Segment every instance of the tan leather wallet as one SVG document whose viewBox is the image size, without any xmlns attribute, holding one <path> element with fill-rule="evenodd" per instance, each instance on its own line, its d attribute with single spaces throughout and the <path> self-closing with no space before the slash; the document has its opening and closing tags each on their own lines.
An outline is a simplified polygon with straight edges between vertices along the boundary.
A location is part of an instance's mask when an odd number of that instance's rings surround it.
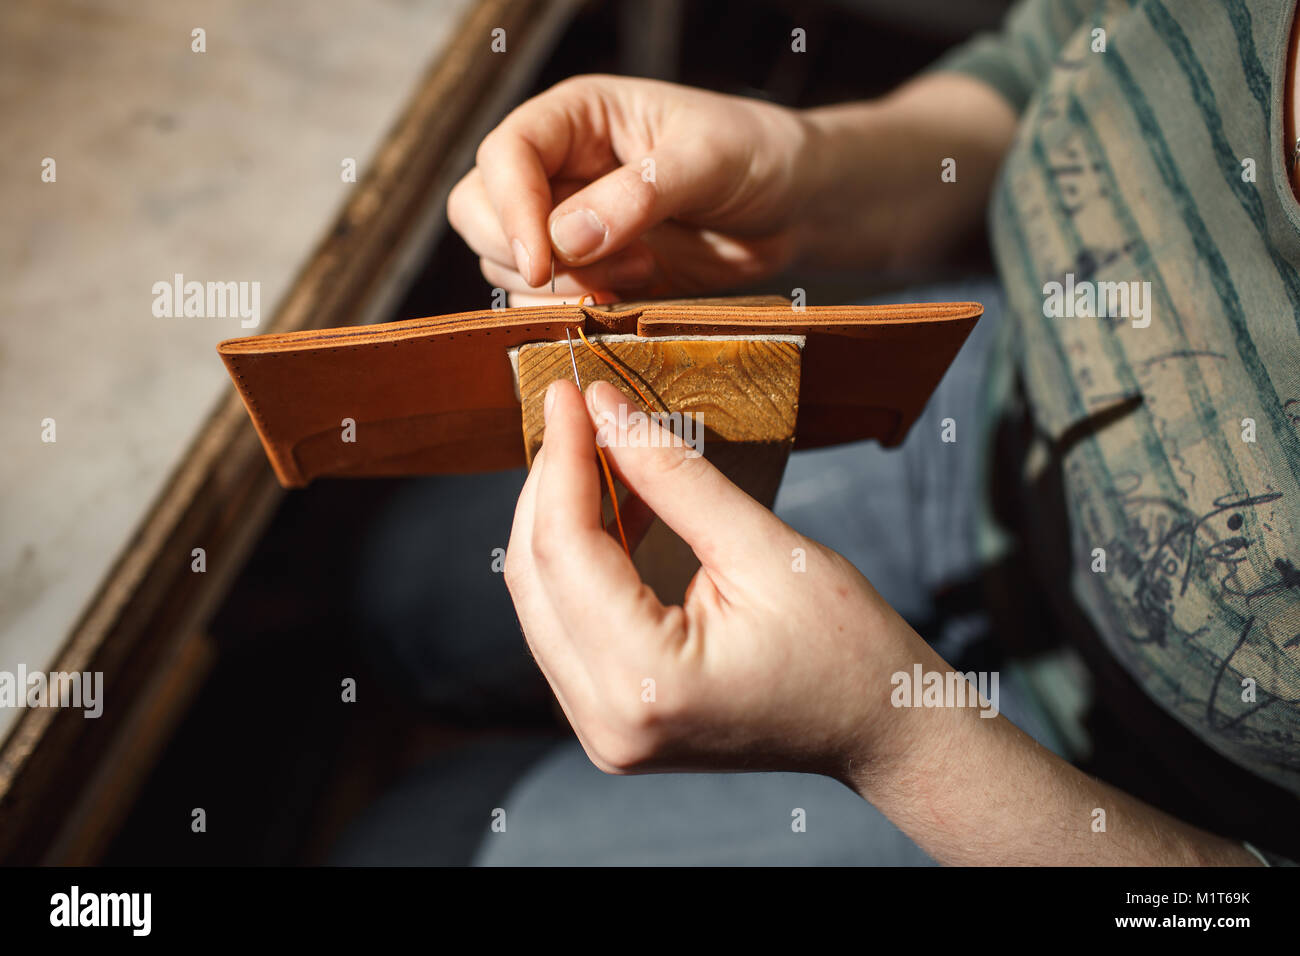
<svg viewBox="0 0 1300 956">
<path fill-rule="evenodd" d="M 784 299 L 772 297 L 762 300 L 677 300 L 606 307 L 570 305 L 488 310 L 366 326 L 253 336 L 225 341 L 217 346 L 283 486 L 300 487 L 321 476 L 386 476 L 486 471 L 521 466 L 525 461 L 521 411 L 507 349 L 527 342 L 564 340 L 565 329 L 646 336 L 791 334 L 805 336 L 795 446 L 805 448 L 871 438 L 889 447 L 902 441 L 983 310 L 977 302 L 794 308 Z M 345 418 L 365 433 L 365 441 L 340 441 Z"/>
</svg>

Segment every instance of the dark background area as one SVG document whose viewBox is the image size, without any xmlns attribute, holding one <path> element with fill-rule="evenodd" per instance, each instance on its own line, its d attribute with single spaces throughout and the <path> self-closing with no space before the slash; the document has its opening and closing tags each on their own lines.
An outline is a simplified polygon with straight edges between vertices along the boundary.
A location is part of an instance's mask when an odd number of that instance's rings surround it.
<svg viewBox="0 0 1300 956">
<path fill-rule="evenodd" d="M 487 736 L 516 751 L 520 765 L 537 749 L 516 741 L 569 734 L 519 637 L 514 654 L 502 656 L 502 687 L 522 673 L 529 692 L 510 696 L 491 686 L 464 688 L 457 707 L 438 702 L 376 638 L 356 599 L 358 583 L 366 581 L 375 520 L 402 496 L 434 496 L 467 501 L 465 520 L 490 507 L 489 521 L 507 530 L 514 503 L 510 476 L 324 482 L 289 493 L 211 628 L 220 652 L 216 667 L 152 774 L 105 864 L 286 864 L 322 862 L 349 821 L 404 774 L 432 759 L 454 760 L 456 745 Z M 803 107 L 878 95 L 924 67 L 975 27 L 994 25 L 1006 4 L 999 2 L 931 2 L 789 3 L 732 1 L 682 4 L 678 46 L 668 72 L 681 83 Z M 628 1 L 586 3 L 536 83 L 536 93 L 575 73 L 636 71 L 619 37 L 645 26 L 637 20 L 649 7 Z M 391 320 L 485 308 L 491 301 L 476 258 L 453 231 L 446 231 Z M 188 835 L 189 809 L 200 805 L 208 816 L 207 838 L 177 841 L 178 823 Z M 474 611 L 453 604 L 428 627 L 475 627 Z M 447 546 L 422 570 L 433 581 L 440 573 L 437 559 L 452 564 L 466 559 Z M 798 25 L 808 31 L 810 55 L 791 53 L 789 32 Z M 347 676 L 357 680 L 358 702 L 340 707 L 340 681 Z M 472 847 L 452 848 L 448 856 L 467 860 Z M 486 780 L 481 785 L 504 789 L 508 780 Z"/>
</svg>

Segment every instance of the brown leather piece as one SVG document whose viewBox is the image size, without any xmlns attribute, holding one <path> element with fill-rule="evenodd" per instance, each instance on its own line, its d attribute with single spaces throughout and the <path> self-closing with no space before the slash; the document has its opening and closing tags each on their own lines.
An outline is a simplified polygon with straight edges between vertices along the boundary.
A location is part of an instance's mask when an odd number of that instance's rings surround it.
<svg viewBox="0 0 1300 956">
<path fill-rule="evenodd" d="M 281 484 L 298 488 L 321 476 L 381 476 L 488 471 L 524 465 L 520 407 L 507 350 L 526 342 L 563 340 L 565 328 L 581 327 L 589 334 L 617 332 L 647 336 L 725 334 L 797 334 L 805 337 L 796 448 L 807 448 L 875 437 L 889 447 L 902 441 L 983 310 L 978 303 L 834 307 L 809 307 L 798 313 L 789 305 L 723 304 L 712 300 L 647 303 L 612 309 L 566 305 L 480 311 L 367 326 L 246 337 L 223 342 L 217 347 L 252 419 Z M 355 422 L 355 442 L 342 441 L 344 418 Z"/>
</svg>

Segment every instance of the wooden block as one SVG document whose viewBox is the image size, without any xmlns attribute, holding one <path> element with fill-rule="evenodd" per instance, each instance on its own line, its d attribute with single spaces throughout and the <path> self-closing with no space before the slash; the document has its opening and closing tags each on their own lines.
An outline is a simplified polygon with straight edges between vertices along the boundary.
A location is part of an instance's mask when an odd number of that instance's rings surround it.
<svg viewBox="0 0 1300 956">
<path fill-rule="evenodd" d="M 652 403 L 652 408 L 604 361 L 575 335 L 572 356 L 566 342 L 529 344 L 510 350 L 521 400 L 526 457 L 530 464 L 544 437 L 543 402 L 547 387 L 557 378 L 572 381 L 574 359 L 584 389 L 598 379 L 617 386 L 637 410 L 691 415 L 697 428 L 681 433 L 689 443 L 699 434 L 703 454 L 744 491 L 768 507 L 773 503 L 795 435 L 803 338 L 799 336 L 707 336 L 672 338 L 643 338 L 633 335 L 589 336 L 593 347 L 624 370 Z M 690 549 L 657 521 L 638 547 L 634 558 L 643 576 L 665 602 L 677 603 L 698 566 Z M 626 495 L 620 484 L 620 501 Z"/>
<path fill-rule="evenodd" d="M 566 342 L 529 344 L 511 350 L 521 400 L 526 456 L 529 463 L 541 443 L 544 427 L 542 404 L 546 388 L 556 379 L 572 380 L 574 359 L 584 388 L 599 379 L 613 384 L 640 410 L 698 415 L 706 428 L 706 445 L 710 439 L 726 443 L 790 443 L 794 438 L 800 376 L 800 354 L 804 339 L 799 336 L 708 336 L 662 339 L 623 335 L 589 336 L 594 348 L 629 374 L 655 406 L 649 409 L 635 391 L 590 348 L 575 336 L 572 357 Z"/>
</svg>

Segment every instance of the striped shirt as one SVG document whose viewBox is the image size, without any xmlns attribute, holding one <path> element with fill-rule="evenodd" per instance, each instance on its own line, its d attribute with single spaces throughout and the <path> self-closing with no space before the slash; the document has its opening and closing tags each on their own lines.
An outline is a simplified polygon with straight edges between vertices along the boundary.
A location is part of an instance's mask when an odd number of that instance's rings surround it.
<svg viewBox="0 0 1300 956">
<path fill-rule="evenodd" d="M 1289 31 L 1295 0 L 1022 0 L 999 33 L 976 38 L 940 63 L 995 86 L 1023 115 L 990 207 L 992 241 L 1010 313 L 1004 354 L 1013 359 L 1036 429 L 1062 446 L 1061 469 L 1071 560 L 1069 590 L 1103 645 L 1164 712 L 1236 766 L 1300 796 L 1300 210 L 1287 178 L 1283 115 Z M 1295 815 L 1279 825 L 1296 831 Z"/>
</svg>

